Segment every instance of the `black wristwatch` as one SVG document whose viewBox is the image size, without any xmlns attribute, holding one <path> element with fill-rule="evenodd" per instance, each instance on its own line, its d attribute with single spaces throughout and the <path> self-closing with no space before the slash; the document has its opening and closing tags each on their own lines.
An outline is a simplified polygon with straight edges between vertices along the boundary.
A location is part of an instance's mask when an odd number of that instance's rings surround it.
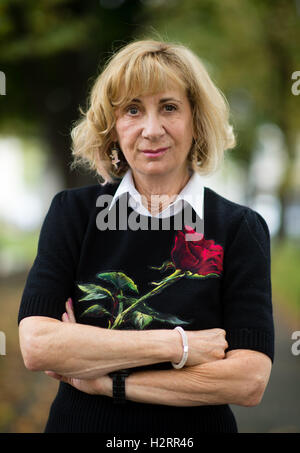
<svg viewBox="0 0 300 453">
<path fill-rule="evenodd" d="M 112 377 L 113 383 L 113 400 L 114 404 L 123 404 L 126 402 L 125 387 L 125 379 L 129 374 L 129 370 L 125 369 L 121 370 L 119 370 L 108 374 L 110 375 L 108 376 Z"/>
</svg>

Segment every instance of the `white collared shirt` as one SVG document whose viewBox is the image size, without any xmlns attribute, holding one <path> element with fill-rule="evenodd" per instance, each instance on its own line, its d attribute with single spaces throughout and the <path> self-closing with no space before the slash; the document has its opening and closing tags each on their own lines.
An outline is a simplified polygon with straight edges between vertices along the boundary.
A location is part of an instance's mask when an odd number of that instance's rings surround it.
<svg viewBox="0 0 300 453">
<path fill-rule="evenodd" d="M 175 201 L 171 203 L 162 211 L 156 215 L 152 215 L 142 203 L 141 195 L 135 187 L 131 169 L 128 169 L 117 189 L 110 205 L 109 210 L 111 209 L 118 199 L 125 193 L 129 193 L 129 206 L 140 214 L 146 216 L 163 218 L 175 215 L 182 210 L 183 206 L 189 203 L 199 217 L 203 220 L 204 187 L 201 176 L 196 172 L 191 172 L 191 176 L 188 182 L 178 195 Z"/>
</svg>

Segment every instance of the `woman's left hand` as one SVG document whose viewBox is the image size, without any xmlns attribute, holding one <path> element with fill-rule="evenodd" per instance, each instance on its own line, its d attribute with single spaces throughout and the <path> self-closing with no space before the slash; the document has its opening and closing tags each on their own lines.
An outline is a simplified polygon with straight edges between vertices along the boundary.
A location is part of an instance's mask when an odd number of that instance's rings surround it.
<svg viewBox="0 0 300 453">
<path fill-rule="evenodd" d="M 86 379 L 79 379 L 60 375 L 52 371 L 45 371 L 45 374 L 53 378 L 71 385 L 80 391 L 93 395 L 101 395 L 99 394 L 110 396 L 108 392 L 104 392 L 104 385 L 106 384 L 107 391 L 111 386 L 111 380 L 108 375 L 99 377 L 99 378 L 90 380 Z M 76 323 L 76 319 L 75 317 L 71 298 L 69 298 L 65 304 L 66 308 L 66 312 L 62 316 L 62 322 L 69 323 Z"/>
</svg>

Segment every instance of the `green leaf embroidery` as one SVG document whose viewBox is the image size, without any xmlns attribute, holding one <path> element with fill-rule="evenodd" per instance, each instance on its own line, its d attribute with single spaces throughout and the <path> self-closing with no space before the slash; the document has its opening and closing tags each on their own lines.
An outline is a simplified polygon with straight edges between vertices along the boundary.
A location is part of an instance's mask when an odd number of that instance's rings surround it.
<svg viewBox="0 0 300 453">
<path fill-rule="evenodd" d="M 138 289 L 134 281 L 125 274 L 121 272 L 111 272 L 107 273 L 101 273 L 96 275 L 97 277 L 98 278 L 113 284 L 114 285 L 116 289 L 125 291 L 128 290 L 134 293 L 138 294 Z"/>
<path fill-rule="evenodd" d="M 124 307 L 128 307 L 130 306 L 137 301 L 137 299 L 132 297 L 130 297 L 123 295 L 117 295 L 117 299 L 118 299 L 120 304 L 121 304 L 121 302 Z"/>
<path fill-rule="evenodd" d="M 134 324 L 138 329 L 144 329 L 148 324 L 152 322 L 153 319 L 152 316 L 142 313 L 141 312 L 136 310 L 137 311 L 132 312 L 130 317 Z"/>
<path fill-rule="evenodd" d="M 139 306 L 139 310 L 143 313 L 149 315 L 154 319 L 158 321 L 165 322 L 167 322 L 171 324 L 182 325 L 189 324 L 189 321 L 186 321 L 182 320 L 175 316 L 167 313 L 163 313 L 155 311 L 154 309 L 144 303 Z"/>
<path fill-rule="evenodd" d="M 147 266 L 151 269 L 158 270 L 161 272 L 164 272 L 169 269 L 171 269 L 175 270 L 176 268 L 173 262 L 169 260 L 167 260 L 160 266 L 159 267 L 155 266 Z"/>
<path fill-rule="evenodd" d="M 171 268 L 174 272 L 158 283 L 152 282 L 156 287 L 146 294 L 138 298 L 134 297 L 129 297 L 123 294 L 123 291 L 129 290 L 134 293 L 138 294 L 138 290 L 135 282 L 122 272 L 115 272 L 96 274 L 97 277 L 109 283 L 113 284 L 116 291 L 110 291 L 98 285 L 91 284 L 81 285 L 77 286 L 82 290 L 89 294 L 80 300 L 106 299 L 110 299 L 112 303 L 111 311 L 98 304 L 89 307 L 82 315 L 96 316 L 109 316 L 108 327 L 112 329 L 118 328 L 125 322 L 130 321 L 137 327 L 143 329 L 154 320 L 166 323 L 179 325 L 188 324 L 188 322 L 182 320 L 175 316 L 165 313 L 159 313 L 144 303 L 148 299 L 163 291 L 168 286 L 185 276 L 185 273 L 180 270 L 174 268 L 173 263 L 169 261 L 164 263 L 158 270 L 164 271 Z"/>
<path fill-rule="evenodd" d="M 101 316 L 107 316 L 105 315 L 111 316 L 111 315 L 108 310 L 105 309 L 105 308 L 98 304 L 96 304 L 90 307 L 81 314 L 81 316 L 85 316 L 85 315 L 98 317 Z"/>
<path fill-rule="evenodd" d="M 80 301 L 87 300 L 101 299 L 105 299 L 109 298 L 113 299 L 113 296 L 111 292 L 105 288 L 102 287 L 98 285 L 92 284 L 85 284 L 83 285 L 78 285 L 78 287 L 84 292 L 88 294 L 85 297 L 81 298 Z"/>
<path fill-rule="evenodd" d="M 215 273 L 205 274 L 207 275 L 193 274 L 193 273 L 189 271 L 185 271 L 185 273 L 188 278 L 195 279 L 202 279 L 212 277 L 219 277 L 219 274 Z"/>
</svg>

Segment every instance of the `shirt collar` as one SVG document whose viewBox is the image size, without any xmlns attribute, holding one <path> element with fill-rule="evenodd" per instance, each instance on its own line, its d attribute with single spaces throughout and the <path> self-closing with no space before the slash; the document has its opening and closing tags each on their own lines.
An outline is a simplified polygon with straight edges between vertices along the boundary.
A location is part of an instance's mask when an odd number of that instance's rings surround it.
<svg viewBox="0 0 300 453">
<path fill-rule="evenodd" d="M 203 219 L 204 186 L 201 176 L 196 172 L 192 172 L 190 179 L 186 185 L 178 195 L 178 196 L 174 202 L 174 204 L 182 200 L 189 203 L 199 217 Z M 110 205 L 109 210 L 111 209 L 116 202 L 124 193 L 128 193 L 135 201 L 146 215 L 151 216 L 148 210 L 142 205 L 141 198 L 141 194 L 136 190 L 133 179 L 131 169 L 129 168 L 123 177 L 122 180 L 117 189 Z"/>
</svg>

